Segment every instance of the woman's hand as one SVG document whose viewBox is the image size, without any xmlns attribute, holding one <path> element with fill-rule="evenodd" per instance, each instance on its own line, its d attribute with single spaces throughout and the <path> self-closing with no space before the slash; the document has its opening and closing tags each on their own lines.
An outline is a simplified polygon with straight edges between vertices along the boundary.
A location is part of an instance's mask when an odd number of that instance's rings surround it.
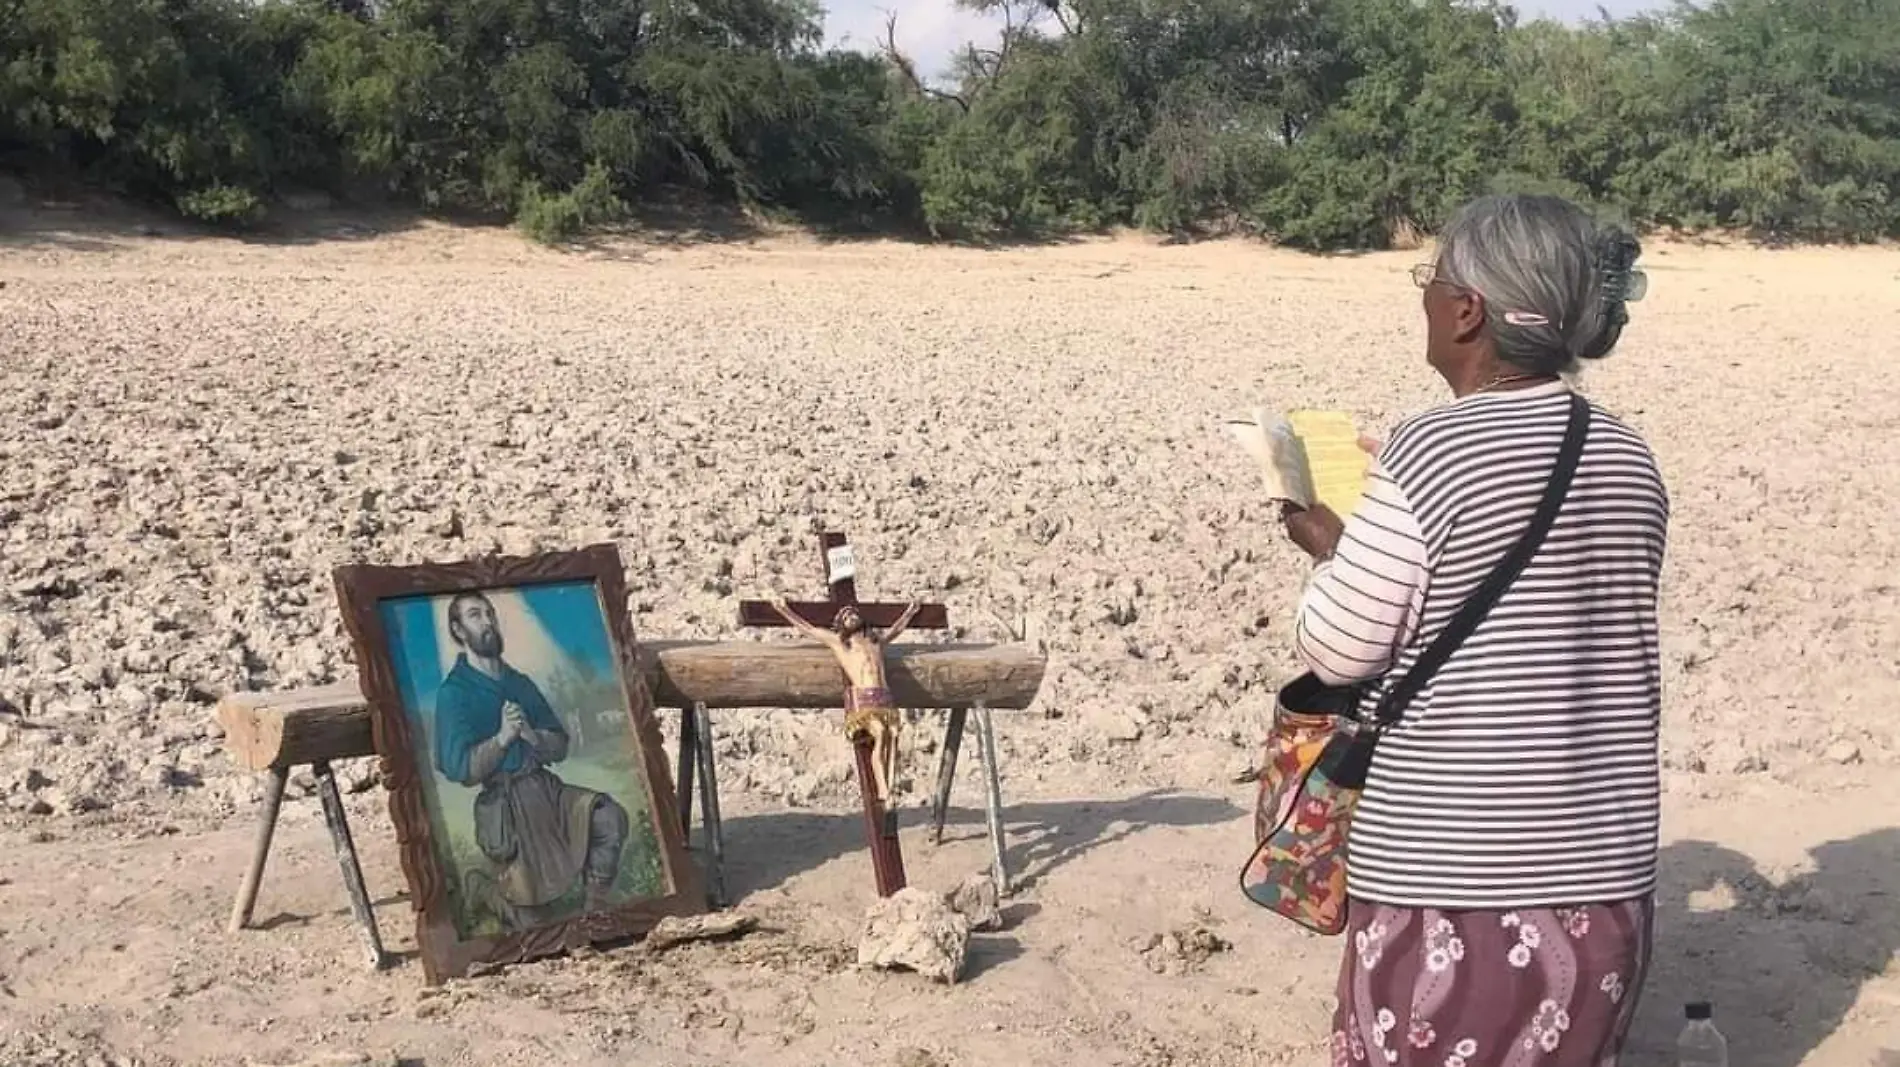
<svg viewBox="0 0 1900 1067">
<path fill-rule="evenodd" d="M 1317 561 L 1332 557 L 1343 530 L 1343 520 L 1325 505 L 1317 503 L 1307 509 L 1288 503 L 1283 505 L 1282 518 L 1289 538 Z"/>
</svg>

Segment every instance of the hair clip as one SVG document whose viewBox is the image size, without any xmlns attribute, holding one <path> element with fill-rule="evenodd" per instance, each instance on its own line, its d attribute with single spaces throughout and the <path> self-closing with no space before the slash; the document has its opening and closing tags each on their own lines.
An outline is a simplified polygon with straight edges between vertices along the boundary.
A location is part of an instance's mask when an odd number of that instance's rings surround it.
<svg viewBox="0 0 1900 1067">
<path fill-rule="evenodd" d="M 1502 317 L 1506 323 L 1517 326 L 1548 326 L 1551 322 L 1546 316 L 1536 313 L 1517 311 L 1505 311 Z"/>
<path fill-rule="evenodd" d="M 1640 253 L 1640 246 L 1630 234 L 1614 231 L 1603 235 L 1594 257 L 1601 275 L 1603 300 L 1613 307 L 1641 299 L 1647 288 L 1647 274 L 1633 266 Z"/>
<path fill-rule="evenodd" d="M 1647 291 L 1648 280 L 1646 272 L 1639 269 L 1632 269 L 1627 272 L 1623 301 L 1628 302 L 1636 302 L 1641 300 Z"/>
</svg>

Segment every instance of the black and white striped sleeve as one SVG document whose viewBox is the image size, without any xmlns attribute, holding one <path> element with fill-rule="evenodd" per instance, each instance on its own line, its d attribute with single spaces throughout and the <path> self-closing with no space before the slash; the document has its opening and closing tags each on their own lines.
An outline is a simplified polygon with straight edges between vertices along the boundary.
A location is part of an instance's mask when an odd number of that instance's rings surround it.
<svg viewBox="0 0 1900 1067">
<path fill-rule="evenodd" d="M 1375 678 L 1389 670 L 1399 651 L 1418 629 L 1429 577 L 1427 548 L 1422 531 L 1402 487 L 1374 460 L 1362 500 L 1346 522 L 1334 555 L 1316 568 L 1303 595 L 1295 624 L 1295 647 L 1302 661 L 1325 683 L 1342 686 Z"/>
</svg>

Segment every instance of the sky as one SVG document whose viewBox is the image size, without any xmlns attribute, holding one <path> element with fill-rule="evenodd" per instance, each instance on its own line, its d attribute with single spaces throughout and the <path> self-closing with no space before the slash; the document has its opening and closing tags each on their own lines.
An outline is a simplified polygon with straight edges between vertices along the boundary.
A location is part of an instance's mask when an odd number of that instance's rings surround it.
<svg viewBox="0 0 1900 1067">
<path fill-rule="evenodd" d="M 883 36 L 887 13 L 897 13 L 897 43 L 915 61 L 926 80 L 938 81 L 953 52 L 969 41 L 993 41 L 998 23 L 957 7 L 951 0 L 827 0 L 826 43 L 845 48 L 873 51 Z M 1523 21 L 1542 16 L 1576 22 L 1594 18 L 1600 6 L 1616 17 L 1664 7 L 1663 0 L 1517 0 L 1516 5 Z"/>
</svg>

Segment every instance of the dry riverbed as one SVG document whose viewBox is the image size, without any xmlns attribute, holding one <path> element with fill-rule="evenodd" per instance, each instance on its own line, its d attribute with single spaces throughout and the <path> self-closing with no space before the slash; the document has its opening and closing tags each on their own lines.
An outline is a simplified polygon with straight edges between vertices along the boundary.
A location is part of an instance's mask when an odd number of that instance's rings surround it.
<svg viewBox="0 0 1900 1067">
<path fill-rule="evenodd" d="M 1234 243 L 1172 248 L 1133 238 L 994 252 L 793 238 L 542 251 L 506 233 L 419 226 L 278 243 L 185 238 L 39 215 L 0 228 L 0 779 L 0 1058 L 6 1064 L 601 1064 L 1321 1064 L 1337 948 L 1252 909 L 1234 886 L 1249 834 L 1247 774 L 1274 686 L 1294 671 L 1285 630 L 1303 569 L 1215 421 L 1258 404 L 1343 406 L 1374 432 L 1442 397 L 1425 365 L 1410 252 L 1324 260 Z M 353 670 L 328 576 L 333 566 L 616 542 L 627 568 L 639 637 L 730 637 L 738 598 L 816 592 L 815 525 L 845 528 L 858 548 L 861 595 L 945 601 L 958 630 L 939 639 L 995 640 L 1020 619 L 1049 647 L 1049 676 L 1034 708 L 999 717 L 1012 860 L 1024 881 L 954 987 L 854 967 L 857 925 L 873 894 L 837 715 L 760 711 L 718 719 L 734 891 L 760 928 L 735 940 L 547 961 L 426 990 L 414 959 L 367 974 L 308 781 L 296 782 L 251 932 L 224 933 L 259 793 L 226 759 L 210 707 L 221 692 L 322 683 Z M 1871 1064 L 1900 1042 L 1900 522 L 1900 395 L 1889 374 L 1900 325 L 1900 252 L 1874 250 L 1754 251 L 1651 243 L 1651 287 L 1617 356 L 1590 369 L 1585 386 L 1651 438 L 1676 506 L 1665 593 L 1667 853 L 1658 974 L 1640 1025 L 1638 1064 L 1661 1064 L 1685 998 L 1713 996 L 1723 1026 L 1756 1067 Z M 988 860 L 973 760 L 951 836 L 934 849 L 918 827 L 935 754 L 927 715 L 911 729 L 904 838 L 913 883 L 948 889 Z M 341 768 L 385 940 L 410 953 L 413 926 L 374 766 Z"/>
</svg>

